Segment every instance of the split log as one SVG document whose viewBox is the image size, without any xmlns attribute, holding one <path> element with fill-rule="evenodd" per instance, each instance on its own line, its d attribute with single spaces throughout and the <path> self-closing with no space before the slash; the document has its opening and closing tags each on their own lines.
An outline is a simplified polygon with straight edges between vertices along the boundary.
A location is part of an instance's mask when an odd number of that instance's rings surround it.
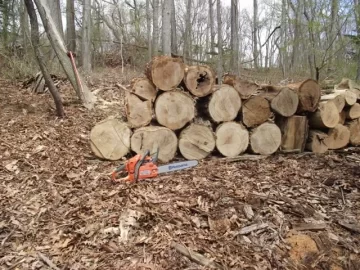
<svg viewBox="0 0 360 270">
<path fill-rule="evenodd" d="M 325 101 L 320 103 L 318 108 L 315 113 L 312 114 L 309 119 L 309 124 L 311 128 L 318 129 L 329 128 L 333 128 L 338 124 L 340 119 L 337 107 L 336 106 L 333 102 L 329 101 Z"/>
<path fill-rule="evenodd" d="M 346 121 L 346 110 L 345 112 L 344 110 L 340 112 L 339 115 L 339 124 L 340 124 L 344 125 Z"/>
<path fill-rule="evenodd" d="M 346 119 L 350 119 L 351 120 L 355 119 L 360 118 L 360 105 L 359 103 L 355 103 L 355 104 L 350 107 L 351 108 L 346 108 L 345 113 L 346 115 Z"/>
<path fill-rule="evenodd" d="M 334 93 L 328 94 L 329 95 L 324 95 L 321 97 L 321 101 L 333 100 L 337 97 L 339 96 L 343 96 L 345 100 L 345 105 L 350 106 L 351 106 L 356 103 L 357 99 L 356 93 L 353 92 L 349 90 L 345 89 L 346 90 L 335 90 Z"/>
<path fill-rule="evenodd" d="M 219 125 L 216 130 L 216 147 L 219 152 L 224 156 L 229 157 L 234 157 L 242 153 L 247 149 L 249 142 L 249 133 L 247 129 L 241 124 L 236 122 L 230 121 L 232 122 L 226 122 Z"/>
<path fill-rule="evenodd" d="M 231 85 L 239 93 L 241 98 L 243 99 L 247 99 L 251 96 L 256 93 L 256 92 L 259 87 L 257 84 L 246 80 L 243 80 L 238 77 L 234 75 L 227 74 L 224 76 L 223 83 L 226 84 Z"/>
<path fill-rule="evenodd" d="M 169 91 L 163 93 L 158 96 L 155 102 L 155 112 L 156 118 L 159 124 L 163 126 L 167 127 L 173 130 L 181 129 L 182 128 L 195 117 L 195 105 L 194 101 L 189 94 L 179 90 L 175 90 Z"/>
<path fill-rule="evenodd" d="M 264 155 L 269 155 L 274 153 L 277 151 L 281 144 L 282 137 L 280 128 L 275 124 L 267 122 L 257 127 L 251 131 L 250 140 L 250 146 L 253 153 Z"/>
<path fill-rule="evenodd" d="M 178 145 L 178 140 L 174 132 L 166 127 L 156 126 L 147 126 L 135 130 L 131 138 L 131 148 L 133 152 L 139 153 L 143 153 L 147 150 L 149 150 L 151 154 L 155 153 L 159 149 L 158 157 L 161 162 L 168 162 L 172 160 L 175 156 Z"/>
<path fill-rule="evenodd" d="M 190 66 L 186 68 L 185 69 L 185 73 L 184 82 L 187 89 L 194 95 L 198 97 L 203 97 L 208 95 L 212 93 L 214 84 L 215 82 L 215 74 L 213 70 L 208 66 L 202 65 L 198 65 L 200 66 Z"/>
<path fill-rule="evenodd" d="M 333 128 L 329 130 L 327 139 L 326 137 L 325 139 L 325 143 L 329 149 L 339 149 L 344 147 L 348 145 L 350 141 L 350 132 L 349 128 L 341 124 L 338 124 Z"/>
<path fill-rule="evenodd" d="M 326 143 L 326 139 L 328 136 L 327 134 L 321 131 L 317 130 L 310 130 L 309 133 L 308 141 L 305 148 L 315 153 L 321 154 L 326 152 L 327 150 L 328 152 L 328 147 Z"/>
<path fill-rule="evenodd" d="M 139 97 L 145 100 L 147 100 L 154 101 L 156 97 L 158 91 L 155 86 L 149 79 L 145 78 L 135 78 L 131 80 L 130 87 L 130 91 Z"/>
<path fill-rule="evenodd" d="M 197 159 L 197 160 L 205 158 L 214 150 L 215 146 L 215 137 L 213 131 L 208 127 L 204 125 L 196 124 L 192 124 L 186 128 L 180 133 L 179 138 L 179 149 L 183 157 L 187 159 Z"/>
<path fill-rule="evenodd" d="M 299 113 L 302 112 L 315 112 L 317 108 L 320 101 L 321 93 L 321 89 L 319 85 L 315 80 L 311 79 L 308 79 L 301 82 L 296 83 L 287 85 L 290 89 L 294 90 L 298 94 L 299 100 L 299 104 L 297 112 Z"/>
<path fill-rule="evenodd" d="M 127 93 L 126 96 L 126 111 L 127 119 L 129 124 L 132 128 L 136 128 L 148 125 L 151 122 L 153 113 L 152 112 L 152 102 L 149 100 L 142 100 L 137 96 L 134 94 Z"/>
<path fill-rule="evenodd" d="M 360 146 L 360 119 L 358 119 L 351 121 L 348 125 L 348 127 L 350 131 L 350 144 L 352 144 L 354 146 Z"/>
<path fill-rule="evenodd" d="M 155 86 L 164 91 L 174 90 L 181 82 L 183 80 L 184 76 L 185 65 L 180 58 L 175 58 L 168 56 L 162 55 L 160 56 L 156 56 L 152 58 L 152 61 L 147 64 L 145 71 L 147 78 L 152 81 Z"/>
<path fill-rule="evenodd" d="M 290 151 L 292 150 L 302 152 L 304 151 L 308 136 L 308 120 L 306 116 L 297 116 L 295 115 L 287 118 L 283 117 L 278 120 L 277 123 L 282 133 L 282 142 L 280 147 L 282 151 Z"/>
<path fill-rule="evenodd" d="M 90 133 L 90 145 L 92 150 L 95 155 L 101 158 L 109 160 L 117 160 L 129 153 L 130 148 L 130 144 L 131 130 L 127 124 L 116 119 L 107 119 L 102 121 L 93 127 Z"/>
<path fill-rule="evenodd" d="M 270 98 L 271 102 L 270 105 L 273 111 L 274 111 L 278 114 L 285 117 L 289 117 L 295 114 L 298 107 L 299 102 L 299 98 L 297 94 L 289 88 L 288 87 L 284 87 L 272 98 Z"/>
<path fill-rule="evenodd" d="M 245 101 L 242 107 L 242 112 L 243 122 L 248 128 L 256 126 L 261 124 L 265 122 L 270 118 L 271 114 L 270 105 L 268 101 L 268 100 L 261 96 L 252 96 L 252 97 Z"/>
</svg>

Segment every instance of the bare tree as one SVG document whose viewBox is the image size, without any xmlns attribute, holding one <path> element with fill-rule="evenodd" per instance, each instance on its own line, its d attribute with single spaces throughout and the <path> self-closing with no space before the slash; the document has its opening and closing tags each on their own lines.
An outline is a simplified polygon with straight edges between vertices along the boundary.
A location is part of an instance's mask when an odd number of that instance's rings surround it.
<svg viewBox="0 0 360 270">
<path fill-rule="evenodd" d="M 147 30 L 147 35 L 148 53 L 148 59 L 151 60 L 152 56 L 152 52 L 151 35 L 151 21 L 150 4 L 150 0 L 146 0 L 146 12 Z"/>
<path fill-rule="evenodd" d="M 69 51 L 75 52 L 76 50 L 76 41 L 75 22 L 75 18 L 74 1 L 72 0 L 67 0 L 66 3 L 66 37 L 67 47 Z"/>
<path fill-rule="evenodd" d="M 231 50 L 232 54 L 230 60 L 231 71 L 237 74 L 239 73 L 239 44 L 238 42 L 239 38 L 238 11 L 239 11 L 238 6 L 238 0 L 232 0 L 231 3 Z"/>
<path fill-rule="evenodd" d="M 47 0 L 47 4 L 52 13 L 52 17 L 55 25 L 62 38 L 64 38 L 64 34 L 62 20 L 61 11 L 60 0 Z"/>
<path fill-rule="evenodd" d="M 154 56 L 158 54 L 158 48 L 159 30 L 159 24 L 158 20 L 159 18 L 159 0 L 153 0 L 153 31 L 152 50 L 152 55 Z"/>
<path fill-rule="evenodd" d="M 216 0 L 208 0 L 209 6 L 209 15 L 210 33 L 210 49 L 211 55 L 213 55 L 215 51 L 215 32 L 214 21 L 214 17 L 213 6 Z"/>
<path fill-rule="evenodd" d="M 83 69 L 85 73 L 90 73 L 91 71 L 91 53 L 90 48 L 91 42 L 90 38 L 91 28 L 91 0 L 84 0 L 83 7 L 83 13 L 82 34 L 82 61 Z"/>
<path fill-rule="evenodd" d="M 223 57 L 222 38 L 222 29 L 221 10 L 221 0 L 217 0 L 217 15 L 218 33 L 218 59 L 217 68 L 218 84 L 222 85 L 223 67 Z"/>
<path fill-rule="evenodd" d="M 171 55 L 171 9 L 172 1 L 168 0 L 164 2 L 162 12 L 162 51 L 164 55 Z"/>
<path fill-rule="evenodd" d="M 177 39 L 177 34 L 176 17 L 176 13 L 175 0 L 170 0 L 171 2 L 171 49 L 172 53 L 176 54 L 178 53 L 177 44 L 178 46 Z"/>
<path fill-rule="evenodd" d="M 187 0 L 186 3 L 186 8 L 185 25 L 184 44 L 183 54 L 184 58 L 184 61 L 187 62 L 187 59 L 191 58 L 192 53 L 191 52 L 191 46 L 192 48 L 191 41 L 191 14 L 192 0 Z"/>
<path fill-rule="evenodd" d="M 258 68 L 258 33 L 258 2 L 257 0 L 253 0 L 253 52 L 254 64 L 255 68 Z"/>
</svg>

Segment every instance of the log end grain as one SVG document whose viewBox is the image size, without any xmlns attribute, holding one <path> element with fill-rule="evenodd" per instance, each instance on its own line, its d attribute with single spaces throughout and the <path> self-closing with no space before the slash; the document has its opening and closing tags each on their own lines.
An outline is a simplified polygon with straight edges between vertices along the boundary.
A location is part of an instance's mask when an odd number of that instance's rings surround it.
<svg viewBox="0 0 360 270">
<path fill-rule="evenodd" d="M 318 154 L 322 154 L 328 151 L 328 147 L 326 143 L 326 139 L 328 136 L 328 134 L 318 130 L 310 130 L 308 140 L 306 145 L 306 149 Z"/>
<path fill-rule="evenodd" d="M 325 101 L 320 103 L 318 108 L 316 112 L 311 115 L 309 119 L 309 125 L 314 129 L 334 128 L 339 122 L 340 121 L 340 117 L 336 106 L 331 100 L 329 101 Z"/>
<path fill-rule="evenodd" d="M 255 94 L 259 87 L 257 84 L 246 80 L 243 80 L 238 77 L 234 75 L 226 74 L 224 77 L 223 83 L 226 84 L 230 85 L 235 88 L 235 90 L 239 93 L 241 98 L 243 99 L 247 99 L 254 94 Z"/>
<path fill-rule="evenodd" d="M 247 129 L 241 124 L 236 122 L 226 122 L 219 125 L 216 130 L 216 147 L 219 152 L 224 156 L 229 157 L 234 157 L 246 151 L 249 143 L 249 133 Z"/>
<path fill-rule="evenodd" d="M 360 119 L 356 119 L 348 123 L 348 127 L 350 131 L 350 144 L 354 146 L 360 146 Z"/>
<path fill-rule="evenodd" d="M 287 87 L 283 87 L 280 91 L 271 101 L 271 107 L 274 111 L 280 115 L 285 117 L 289 117 L 295 114 L 298 107 L 299 102 L 299 98 L 297 94 L 289 88 Z"/>
<path fill-rule="evenodd" d="M 136 128 L 148 125 L 151 121 L 153 112 L 152 111 L 152 102 L 149 100 L 143 100 L 141 99 L 137 96 L 135 94 L 127 93 L 126 96 L 126 111 L 127 119 L 129 124 L 132 128 Z"/>
<path fill-rule="evenodd" d="M 328 146 L 329 149 L 339 149 L 344 147 L 348 145 L 350 141 L 350 132 L 349 128 L 341 124 L 338 124 L 333 128 L 329 130 L 327 139 L 326 137 L 324 143 Z"/>
<path fill-rule="evenodd" d="M 347 107 L 345 111 L 346 117 L 346 119 L 354 120 L 355 119 L 360 118 L 360 105 L 359 103 L 355 103 L 355 104 L 348 108 Z"/>
<path fill-rule="evenodd" d="M 203 97 L 208 95 L 212 93 L 213 88 L 215 81 L 215 74 L 213 70 L 208 66 L 202 65 L 198 65 L 200 66 L 190 66 L 186 68 L 185 69 L 185 73 L 184 82 L 186 86 L 187 89 L 194 95 L 198 97 Z"/>
<path fill-rule="evenodd" d="M 250 139 L 250 143 L 251 149 L 255 154 L 269 155 L 275 153 L 281 145 L 282 137 L 280 128 L 276 124 L 270 123 L 264 123 L 251 131 Z"/>
<path fill-rule="evenodd" d="M 242 112 L 243 122 L 248 128 L 256 126 L 261 124 L 265 122 L 270 118 L 271 114 L 270 104 L 269 104 L 268 100 L 261 96 L 254 96 L 245 101 L 242 107 Z"/>
<path fill-rule="evenodd" d="M 130 87 L 130 91 L 143 99 L 153 101 L 155 100 L 157 94 L 157 90 L 156 87 L 149 79 L 145 78 L 135 78 L 131 80 Z"/>
<path fill-rule="evenodd" d="M 298 112 L 314 112 L 317 108 L 320 101 L 321 95 L 321 89 L 319 85 L 315 80 L 311 79 L 308 79 L 301 82 L 293 84 L 288 85 L 289 88 L 295 90 L 297 93 L 299 97 L 299 101 Z"/>
</svg>

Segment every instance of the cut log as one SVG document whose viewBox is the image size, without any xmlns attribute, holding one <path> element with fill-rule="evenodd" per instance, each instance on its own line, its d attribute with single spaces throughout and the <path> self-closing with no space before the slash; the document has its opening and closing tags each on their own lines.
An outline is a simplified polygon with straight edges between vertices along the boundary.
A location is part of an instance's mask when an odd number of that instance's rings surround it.
<svg viewBox="0 0 360 270">
<path fill-rule="evenodd" d="M 299 97 L 299 104 L 297 112 L 299 113 L 302 112 L 315 112 L 317 108 L 320 101 L 321 93 L 321 89 L 317 82 L 316 81 L 311 79 L 308 79 L 301 82 L 296 83 L 287 85 L 292 90 L 296 91 Z"/>
<path fill-rule="evenodd" d="M 346 119 L 350 119 L 351 120 L 355 119 L 360 118 L 360 105 L 359 103 L 355 103 L 355 104 L 348 108 L 347 107 L 345 111 L 346 117 Z"/>
<path fill-rule="evenodd" d="M 334 93 L 328 94 L 329 95 L 324 95 L 321 97 L 321 101 L 334 100 L 336 97 L 341 96 L 345 99 L 344 100 L 345 104 L 344 105 L 350 106 L 356 103 L 357 99 L 356 94 L 353 92 L 349 90 L 345 89 L 346 90 L 335 90 Z M 341 106 L 341 103 L 340 104 Z"/>
<path fill-rule="evenodd" d="M 325 139 L 325 143 L 329 149 L 339 149 L 344 147 L 348 145 L 350 141 L 350 132 L 349 128 L 343 125 L 339 124 L 333 128 L 329 130 L 327 139 L 326 137 Z"/>
<path fill-rule="evenodd" d="M 337 107 L 336 106 L 333 102 L 329 101 L 324 101 L 319 104 L 319 107 L 316 112 L 311 115 L 309 119 L 309 123 L 310 127 L 314 129 L 333 128 L 338 124 L 340 119 Z"/>
<path fill-rule="evenodd" d="M 271 114 L 270 105 L 268 101 L 268 100 L 261 96 L 252 96 L 252 97 L 245 101 L 242 107 L 242 112 L 243 122 L 248 128 L 256 126 L 261 124 L 265 122 L 270 118 Z"/>
<path fill-rule="evenodd" d="M 181 82 L 183 80 L 184 76 L 185 65 L 180 58 L 175 58 L 168 56 L 162 55 L 160 56 L 155 56 L 152 61 L 147 64 L 146 68 L 145 73 L 148 79 L 152 81 L 155 86 L 164 91 L 174 90 Z"/>
<path fill-rule="evenodd" d="M 173 130 L 181 129 L 182 128 L 195 117 L 195 104 L 193 100 L 190 95 L 180 90 L 174 90 L 165 92 L 159 95 L 155 102 L 155 112 L 156 118 L 159 124 L 163 126 L 167 127 Z"/>
<path fill-rule="evenodd" d="M 310 130 L 308 140 L 306 144 L 306 149 L 311 151 L 315 153 L 321 154 L 326 152 L 327 150 L 328 152 L 328 147 L 326 144 L 326 139 L 328 136 L 327 134 L 321 131 L 317 130 Z"/>
<path fill-rule="evenodd" d="M 339 124 L 340 124 L 344 125 L 346 121 L 346 110 L 345 112 L 344 110 L 340 112 L 339 115 Z"/>
<path fill-rule="evenodd" d="M 101 158 L 109 160 L 117 160 L 123 157 L 129 153 L 130 148 L 130 144 L 131 130 L 127 124 L 117 119 L 107 119 L 102 121 L 93 127 L 90 133 L 90 145 L 92 150 L 95 155 Z"/>
<path fill-rule="evenodd" d="M 131 150 L 139 154 L 139 153 L 143 153 L 147 150 L 149 150 L 151 154 L 155 153 L 159 149 L 158 157 L 161 162 L 168 162 L 172 160 L 175 156 L 177 150 L 178 144 L 178 140 L 174 132 L 166 127 L 156 126 L 146 126 L 148 127 L 143 127 L 136 130 L 135 131 L 131 138 Z"/>
<path fill-rule="evenodd" d="M 215 137 L 213 131 L 208 126 L 197 124 L 192 124 L 186 128 L 180 133 L 179 138 L 179 149 L 183 157 L 187 159 L 197 159 L 197 160 L 206 158 L 215 148 Z"/>
<path fill-rule="evenodd" d="M 210 117 L 213 121 L 218 123 L 221 122 L 230 121 L 234 120 L 237 116 L 242 105 L 241 99 L 237 91 L 231 86 L 226 84 L 222 84 L 221 87 L 216 90 L 210 97 L 207 108 L 208 113 Z M 219 86 L 214 86 L 217 87 Z"/>
<path fill-rule="evenodd" d="M 308 120 L 306 116 L 297 116 L 295 115 L 288 118 L 283 117 L 278 120 L 277 123 L 282 133 L 282 141 L 280 149 L 283 151 L 295 151 L 302 152 L 304 151 L 308 136 Z"/>
<path fill-rule="evenodd" d="M 249 133 L 247 129 L 241 124 L 236 122 L 230 121 L 232 122 L 226 122 L 219 125 L 216 130 L 216 147 L 219 152 L 224 156 L 229 157 L 234 157 L 242 153 L 247 149 L 249 142 Z"/>
<path fill-rule="evenodd" d="M 145 100 L 147 100 L 154 101 L 156 97 L 157 93 L 157 90 L 155 86 L 149 79 L 145 78 L 135 78 L 131 80 L 130 87 L 130 91 L 139 97 Z"/>
<path fill-rule="evenodd" d="M 350 131 L 350 143 L 354 146 L 360 146 L 360 119 L 358 119 L 351 121 L 348 125 L 348 127 Z"/>
<path fill-rule="evenodd" d="M 293 91 L 287 87 L 284 87 L 277 93 L 275 97 L 271 98 L 271 104 L 270 102 L 271 109 L 281 116 L 288 117 L 294 115 L 298 107 L 299 102 L 299 98 L 297 94 Z"/>
<path fill-rule="evenodd" d="M 198 66 L 190 66 L 186 68 L 185 69 L 185 73 L 184 82 L 187 89 L 194 95 L 198 97 L 203 97 L 208 95 L 212 93 L 214 84 L 215 82 L 215 74 L 213 70 L 208 66 L 202 65 Z"/>
<path fill-rule="evenodd" d="M 262 124 L 251 131 L 250 140 L 250 146 L 253 153 L 264 155 L 269 155 L 275 153 L 279 148 L 281 144 L 282 138 L 281 131 L 279 127 L 275 124 L 266 122 Z"/>
<path fill-rule="evenodd" d="M 233 86 L 238 93 L 239 93 L 241 98 L 243 99 L 247 99 L 251 96 L 256 93 L 256 92 L 259 87 L 257 84 L 246 80 L 243 80 L 238 77 L 234 75 L 226 74 L 223 79 L 223 83 L 226 84 Z"/>
<path fill-rule="evenodd" d="M 335 86 L 335 89 L 338 90 L 350 90 L 350 92 L 352 92 L 356 94 L 357 99 L 360 99 L 360 85 L 355 82 L 354 81 L 347 78 L 343 78 L 339 84 Z"/>
<path fill-rule="evenodd" d="M 336 94 L 332 93 L 327 95 L 321 96 L 321 101 L 333 101 L 337 108 L 339 113 L 344 109 L 346 103 L 345 99 L 345 95 L 341 94 Z"/>
<path fill-rule="evenodd" d="M 126 96 L 126 113 L 128 122 L 131 128 L 136 128 L 148 125 L 151 122 L 153 113 L 152 110 L 152 102 L 149 100 L 142 100 L 137 96 L 134 94 L 127 93 Z"/>
</svg>

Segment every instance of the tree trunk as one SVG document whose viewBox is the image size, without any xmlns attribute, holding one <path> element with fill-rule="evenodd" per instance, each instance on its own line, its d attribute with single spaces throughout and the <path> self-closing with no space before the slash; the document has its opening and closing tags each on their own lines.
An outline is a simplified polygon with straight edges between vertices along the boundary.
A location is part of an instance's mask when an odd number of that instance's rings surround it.
<svg viewBox="0 0 360 270">
<path fill-rule="evenodd" d="M 224 80 L 223 83 L 226 84 L 233 86 L 235 89 L 240 95 L 241 99 L 246 99 L 250 98 L 251 95 L 255 94 L 257 90 L 259 87 L 258 85 L 249 81 L 240 79 L 238 76 L 228 74 L 224 76 Z"/>
<path fill-rule="evenodd" d="M 257 0 L 253 0 L 253 40 L 253 50 L 254 66 L 256 70 L 258 67 L 258 41 L 258 2 Z"/>
<path fill-rule="evenodd" d="M 151 22 L 150 5 L 150 0 L 146 0 L 146 12 L 147 30 L 147 36 L 148 54 L 148 61 L 151 61 L 152 56 L 152 52 L 151 35 Z"/>
<path fill-rule="evenodd" d="M 163 5 L 162 16 L 162 54 L 165 55 L 171 55 L 171 11 L 172 1 L 170 0 L 166 0 L 168 1 L 164 1 Z"/>
<path fill-rule="evenodd" d="M 159 0 L 153 0 L 153 27 L 152 52 L 152 57 L 158 55 L 158 48 L 159 30 L 159 21 L 158 23 L 159 17 Z"/>
<path fill-rule="evenodd" d="M 336 106 L 333 102 L 329 101 L 324 101 L 319 104 L 319 107 L 316 112 L 311 115 L 309 119 L 309 124 L 311 128 L 316 129 L 320 129 L 333 128 L 339 123 L 340 119 L 340 117 Z"/>
<path fill-rule="evenodd" d="M 276 152 L 279 148 L 281 144 L 282 139 L 281 130 L 277 125 L 272 123 L 266 122 L 257 127 L 250 132 L 250 146 L 252 151 L 257 154 L 266 155 L 270 155 Z"/>
<path fill-rule="evenodd" d="M 215 74 L 213 70 L 208 66 L 203 65 L 200 65 L 196 66 L 190 66 L 185 68 L 185 73 L 184 82 L 187 89 L 194 95 L 199 97 L 203 97 L 208 95 L 212 93 L 215 81 Z"/>
<path fill-rule="evenodd" d="M 64 115 L 63 105 L 59 94 L 47 68 L 44 62 L 44 56 L 39 48 L 40 44 L 39 37 L 39 30 L 37 17 L 34 5 L 32 0 L 25 0 L 26 8 L 30 19 L 31 29 L 31 39 L 32 45 L 34 49 L 35 55 L 41 71 L 44 77 L 45 81 L 54 100 L 56 108 L 57 115 L 62 118 Z"/>
<path fill-rule="evenodd" d="M 210 35 L 210 54 L 213 55 L 214 55 L 215 51 L 215 35 L 214 18 L 214 13 L 213 9 L 214 1 L 217 1 L 215 0 L 208 0 L 209 9 L 209 13 Z"/>
<path fill-rule="evenodd" d="M 177 130 L 182 128 L 189 122 L 194 119 L 195 115 L 195 107 L 194 100 L 187 93 L 177 90 L 165 92 L 159 95 L 155 102 L 155 112 L 156 118 L 159 124 L 173 130 Z"/>
<path fill-rule="evenodd" d="M 226 122 L 219 125 L 216 130 L 216 147 L 219 152 L 224 156 L 229 157 L 234 157 L 246 151 L 249 143 L 249 133 L 247 129 L 241 124 L 236 122 Z"/>
<path fill-rule="evenodd" d="M 360 146 L 360 119 L 358 119 L 351 121 L 348 125 L 348 127 L 350 131 L 350 143 L 354 146 Z"/>
<path fill-rule="evenodd" d="M 66 3 L 66 36 L 67 46 L 68 50 L 72 52 L 76 52 L 76 40 L 75 21 L 75 16 L 74 1 L 72 0 L 67 0 Z"/>
<path fill-rule="evenodd" d="M 190 160 L 193 159 L 197 159 L 197 160 L 206 158 L 214 150 L 215 146 L 215 137 L 212 129 L 205 125 L 197 124 L 192 124 L 186 128 L 180 133 L 179 138 L 179 149 L 183 157 Z"/>
<path fill-rule="evenodd" d="M 306 116 L 295 116 L 288 117 L 283 117 L 278 120 L 278 124 L 280 128 L 282 133 L 282 137 L 281 150 L 284 151 L 295 151 L 302 152 L 304 151 L 308 136 L 308 120 Z"/>
<path fill-rule="evenodd" d="M 326 138 L 325 139 L 325 143 L 328 147 L 330 149 L 339 149 L 344 147 L 348 145 L 350 141 L 350 132 L 349 128 L 341 124 L 337 124 L 335 127 L 330 129 L 328 133 L 328 137 Z"/>
<path fill-rule="evenodd" d="M 60 0 L 47 0 L 47 5 L 49 9 L 51 12 L 54 24 L 62 39 L 64 38 L 64 33 L 63 28 L 61 11 Z"/>
<path fill-rule="evenodd" d="M 186 6 L 185 25 L 184 41 L 183 52 L 184 60 L 186 63 L 188 58 L 192 58 L 192 52 L 191 54 L 192 48 L 191 43 L 191 11 L 192 1 L 194 0 L 187 0 L 186 2 Z"/>
<path fill-rule="evenodd" d="M 345 111 L 346 115 L 346 119 L 354 120 L 355 119 L 360 118 L 360 104 L 358 103 L 356 103 L 350 107 L 346 108 Z"/>
<path fill-rule="evenodd" d="M 174 158 L 176 153 L 178 144 L 178 140 L 174 132 L 166 127 L 156 126 L 146 126 L 148 127 L 143 127 L 136 130 L 135 131 L 131 138 L 131 149 L 138 154 L 143 153 L 147 150 L 149 150 L 151 154 L 159 150 L 158 155 L 159 161 L 164 162 L 168 162 Z"/>
<path fill-rule="evenodd" d="M 146 78 L 135 78 L 131 80 L 130 87 L 130 91 L 137 96 L 142 99 L 147 100 L 154 101 L 158 92 L 155 86 L 151 81 Z"/>
<path fill-rule="evenodd" d="M 242 108 L 242 115 L 243 119 L 242 120 L 245 125 L 249 128 L 254 127 L 261 124 L 265 122 L 269 119 L 271 115 L 270 105 L 268 101 L 268 100 L 263 97 L 259 96 L 253 96 L 244 102 Z"/>
<path fill-rule="evenodd" d="M 286 86 L 295 91 L 296 91 L 299 97 L 299 106 L 297 111 L 298 113 L 303 112 L 314 112 L 317 108 L 320 100 L 321 94 L 321 89 L 317 82 L 316 81 L 311 79 L 307 79 L 307 80 L 300 82 L 292 84 Z"/>
<path fill-rule="evenodd" d="M 236 74 L 239 74 L 239 41 L 238 43 L 239 37 L 239 28 L 238 15 L 239 11 L 238 4 L 238 0 L 232 0 L 231 3 L 231 49 L 232 55 L 231 53 L 230 61 L 231 71 Z"/>
<path fill-rule="evenodd" d="M 310 130 L 307 144 L 306 145 L 306 149 L 311 151 L 315 153 L 321 154 L 326 152 L 328 151 L 328 147 L 326 144 L 326 139 L 328 136 L 327 134 L 321 131 L 317 130 Z"/>
<path fill-rule="evenodd" d="M 93 127 L 90 133 L 90 145 L 92 150 L 95 155 L 101 158 L 109 160 L 118 160 L 128 154 L 130 150 L 130 146 L 131 130 L 126 123 L 122 122 L 117 119 L 107 119 L 102 121 Z"/>
<path fill-rule="evenodd" d="M 91 58 L 92 60 L 90 48 L 91 46 L 91 0 L 84 0 L 83 9 L 83 13 L 82 34 L 82 61 L 83 69 L 86 74 L 90 74 L 92 66 L 91 63 Z"/>
<path fill-rule="evenodd" d="M 171 49 L 172 53 L 177 54 L 178 54 L 178 51 L 177 46 L 178 44 L 177 39 L 177 35 L 176 18 L 176 13 L 175 0 L 171 0 Z"/>
<path fill-rule="evenodd" d="M 126 111 L 127 119 L 129 124 L 131 128 L 136 128 L 148 125 L 151 122 L 153 113 L 152 109 L 152 101 L 150 100 L 145 100 L 145 101 L 141 99 L 136 95 L 135 94 L 127 93 L 126 96 Z"/>
<path fill-rule="evenodd" d="M 223 37 L 222 30 L 221 9 L 221 0 L 217 0 L 217 12 L 218 34 L 218 55 L 217 68 L 217 72 L 218 84 L 220 85 L 222 84 L 223 70 L 223 50 L 222 46 L 223 46 L 222 41 Z"/>
</svg>

